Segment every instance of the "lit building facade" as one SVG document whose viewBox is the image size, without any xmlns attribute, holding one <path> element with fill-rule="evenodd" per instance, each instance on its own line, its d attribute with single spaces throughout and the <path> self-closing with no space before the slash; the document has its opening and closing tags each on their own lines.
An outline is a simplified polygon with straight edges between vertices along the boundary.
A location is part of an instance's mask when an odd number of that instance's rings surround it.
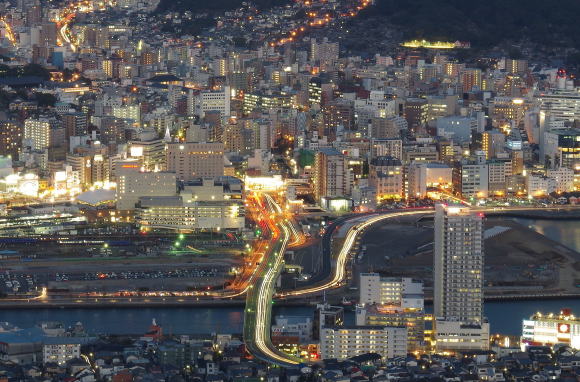
<svg viewBox="0 0 580 382">
<path fill-rule="evenodd" d="M 360 273 L 359 304 L 371 304 L 392 305 L 399 306 L 406 309 L 423 310 L 423 282 L 408 278 L 384 277 L 377 273 Z"/>
<path fill-rule="evenodd" d="M 227 177 L 218 177 L 216 178 L 201 178 L 185 183 L 181 189 L 178 195 L 172 196 L 144 197 L 139 198 L 136 214 L 136 222 L 143 229 L 159 228 L 164 229 L 192 231 L 197 230 L 209 230 L 213 231 L 228 230 L 242 230 L 245 225 L 245 208 L 243 196 L 242 184 L 237 178 Z"/>
<path fill-rule="evenodd" d="M 383 356 L 383 358 L 392 358 L 400 356 L 406 356 L 408 348 L 407 345 L 407 327 L 389 327 L 361 326 L 349 327 L 325 328 L 321 329 L 321 339 L 320 350 L 322 359 L 333 359 L 344 360 L 360 354 L 373 353 L 377 353 Z"/>
<path fill-rule="evenodd" d="M 322 148 L 315 154 L 314 183 L 314 187 L 316 200 L 319 201 L 324 197 L 337 197 L 349 195 L 351 190 L 351 176 L 348 167 L 346 157 L 337 150 L 333 148 Z"/>
<path fill-rule="evenodd" d="M 469 208 L 462 206 L 449 206 L 437 203 L 435 217 L 434 266 L 434 311 L 435 317 L 472 323 L 482 323 L 483 307 L 483 262 L 484 258 L 483 243 L 483 214 L 472 212 Z"/>
<path fill-rule="evenodd" d="M 564 309 L 558 314 L 545 314 L 539 313 L 533 314 L 528 320 L 523 320 L 522 327 L 522 346 L 528 346 L 543 345 L 552 346 L 556 344 L 565 344 L 570 346 L 575 349 L 580 348 L 580 318 L 574 316 L 569 309 Z"/>
<path fill-rule="evenodd" d="M 224 175 L 224 147 L 223 143 L 216 142 L 208 143 L 167 143 L 166 157 L 167 171 L 176 173 L 178 179 L 186 181 L 200 177 L 212 177 Z"/>
<path fill-rule="evenodd" d="M 369 185 L 376 188 L 377 199 L 400 199 L 403 195 L 403 177 L 402 164 L 400 160 L 392 157 L 382 156 L 371 159 L 369 166 Z"/>
</svg>

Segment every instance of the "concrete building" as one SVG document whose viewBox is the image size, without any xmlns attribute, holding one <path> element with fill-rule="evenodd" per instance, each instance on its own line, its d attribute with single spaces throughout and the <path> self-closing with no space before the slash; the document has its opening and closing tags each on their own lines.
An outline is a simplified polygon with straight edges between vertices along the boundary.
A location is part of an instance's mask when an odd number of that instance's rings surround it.
<svg viewBox="0 0 580 382">
<path fill-rule="evenodd" d="M 489 160 L 489 159 L 496 158 L 498 154 L 505 152 L 506 137 L 501 131 L 497 130 L 490 130 L 492 131 L 487 131 L 482 134 L 482 149 L 485 154 L 485 158 Z"/>
<path fill-rule="evenodd" d="M 508 159 L 504 160 L 495 159 L 487 162 L 488 170 L 488 189 L 489 195 L 503 196 L 507 193 L 506 184 L 506 179 L 512 175 L 512 161 Z"/>
<path fill-rule="evenodd" d="M 24 121 L 24 131 L 23 138 L 29 142 L 32 149 L 41 151 L 46 149 L 51 145 L 50 138 L 51 124 L 49 120 L 45 119 L 34 119 L 30 118 Z"/>
<path fill-rule="evenodd" d="M 217 177 L 215 178 L 200 178 L 184 183 L 178 194 L 173 196 L 165 196 L 143 197 L 139 198 L 136 214 L 136 222 L 143 228 L 159 228 L 190 231 L 199 230 L 209 230 L 213 231 L 228 230 L 242 230 L 245 225 L 245 210 L 242 185 L 239 179 L 231 177 Z"/>
<path fill-rule="evenodd" d="M 423 282 L 409 278 L 383 277 L 377 273 L 360 273 L 359 304 L 370 304 L 391 305 L 398 306 L 404 309 L 423 310 L 424 293 L 423 292 Z"/>
<path fill-rule="evenodd" d="M 572 87 L 560 89 L 554 89 L 549 92 L 543 93 L 537 97 L 537 99 L 540 105 L 540 112 L 544 117 L 548 117 L 554 121 L 572 121 L 580 119 L 580 87 Z"/>
<path fill-rule="evenodd" d="M 176 173 L 178 179 L 186 181 L 200 177 L 215 177 L 224 175 L 224 144 L 219 142 L 205 143 L 198 143 L 188 142 L 186 143 L 171 143 L 167 144 L 166 157 L 167 171 Z"/>
<path fill-rule="evenodd" d="M 482 323 L 483 295 L 483 262 L 484 258 L 483 243 L 483 214 L 471 212 L 469 208 L 462 206 L 449 206 L 437 203 L 435 218 L 434 261 L 434 314 L 438 318 L 474 323 Z"/>
<path fill-rule="evenodd" d="M 292 333 L 296 335 L 301 343 L 307 343 L 312 340 L 313 332 L 313 323 L 310 317 L 290 316 L 275 316 L 275 325 L 272 325 L 272 333 Z"/>
<path fill-rule="evenodd" d="M 418 128 L 426 124 L 428 119 L 428 113 L 429 107 L 426 99 L 419 98 L 408 98 L 405 103 L 404 108 L 404 116 L 407 122 L 409 129 L 413 129 L 414 131 Z"/>
<path fill-rule="evenodd" d="M 555 179 L 555 190 L 558 192 L 567 192 L 574 191 L 575 188 L 574 183 L 575 177 L 574 170 L 564 167 L 559 167 L 561 168 L 547 170 L 546 175 L 551 178 Z"/>
<path fill-rule="evenodd" d="M 416 350 L 424 349 L 425 345 L 425 328 L 426 314 L 421 310 L 406 309 L 399 306 L 385 305 L 378 305 L 374 304 L 364 306 L 358 305 L 355 312 L 356 316 L 356 326 L 363 326 L 383 327 L 388 326 L 403 327 L 407 327 L 407 344 L 409 353 Z"/>
<path fill-rule="evenodd" d="M 550 313 L 546 314 L 538 312 L 534 314 L 528 319 L 524 319 L 522 325 L 522 341 L 525 346 L 552 346 L 558 344 L 564 344 L 575 349 L 580 348 L 580 319 L 576 316 L 568 309 L 564 309 L 558 314 Z"/>
<path fill-rule="evenodd" d="M 324 197 L 338 197 L 350 195 L 351 187 L 351 175 L 347 165 L 346 157 L 337 150 L 333 148 L 322 148 L 315 154 L 314 175 L 314 188 L 316 200 L 319 201 Z"/>
<path fill-rule="evenodd" d="M 403 197 L 403 177 L 402 164 L 400 160 L 389 156 L 382 156 L 371 159 L 369 166 L 369 185 L 375 188 L 378 199 L 399 199 Z"/>
<path fill-rule="evenodd" d="M 45 364 L 50 362 L 60 364 L 58 365 L 63 365 L 68 361 L 80 357 L 81 351 L 80 353 L 81 344 L 72 338 L 62 337 L 48 337 L 44 340 L 43 349 L 43 363 Z"/>
<path fill-rule="evenodd" d="M 464 198 L 487 198 L 489 191 L 489 185 L 488 164 L 474 161 L 466 161 L 468 162 L 461 163 L 456 170 L 453 181 L 455 190 L 461 194 Z"/>
<path fill-rule="evenodd" d="M 460 116 L 441 117 L 436 121 L 437 133 L 438 136 L 445 137 L 451 139 L 456 143 L 460 144 L 465 143 L 470 143 L 472 131 L 477 130 L 478 124 L 477 118 Z"/>
<path fill-rule="evenodd" d="M 71 136 L 82 136 L 87 135 L 88 131 L 88 123 L 87 114 L 80 112 L 74 113 L 67 113 L 62 115 L 62 123 L 65 130 L 66 135 L 67 139 Z"/>
<path fill-rule="evenodd" d="M 556 191 L 556 179 L 540 174 L 536 174 L 528 173 L 526 177 L 526 188 L 528 196 L 535 197 L 544 197 L 555 191 Z"/>
<path fill-rule="evenodd" d="M 434 296 L 435 338 L 437 350 L 452 350 L 487 349 L 489 345 L 489 324 L 483 319 L 483 218 L 482 214 L 472 212 L 469 208 L 462 206 L 450 206 L 437 204 L 435 218 L 434 265 Z"/>
<path fill-rule="evenodd" d="M 0 156 L 9 156 L 13 158 L 13 159 L 17 159 L 22 147 L 23 130 L 22 125 L 16 122 L 12 121 L 0 121 Z"/>
<path fill-rule="evenodd" d="M 165 149 L 166 144 L 163 139 L 160 139 L 155 131 L 151 129 L 140 133 L 136 140 L 132 140 L 128 142 L 129 152 L 129 157 L 138 159 L 143 167 L 144 171 L 160 171 L 165 169 L 166 165 L 166 156 Z"/>
<path fill-rule="evenodd" d="M 121 106 L 113 106 L 112 111 L 112 115 L 117 118 L 122 119 L 132 120 L 135 126 L 140 126 L 141 122 L 141 112 L 140 105 L 125 105 Z"/>
<path fill-rule="evenodd" d="M 490 327 L 489 323 L 485 322 L 475 323 L 469 323 L 458 321 L 436 320 L 434 324 L 435 328 L 435 333 L 434 337 L 437 351 L 455 351 L 460 352 L 465 351 L 489 350 Z"/>
<path fill-rule="evenodd" d="M 481 69 L 475 68 L 467 68 L 462 71 L 461 76 L 461 82 L 464 94 L 477 89 L 478 90 L 482 90 L 482 73 Z"/>
<path fill-rule="evenodd" d="M 402 357 L 407 355 L 407 327 L 389 327 L 361 326 L 349 327 L 323 328 L 321 334 L 320 351 L 322 359 L 333 359 L 344 360 L 357 355 L 369 353 L 377 353 L 386 358 Z"/>
<path fill-rule="evenodd" d="M 139 171 L 139 165 L 131 162 L 118 163 L 117 176 L 116 201 L 116 206 L 117 210 L 134 210 L 138 202 L 140 197 L 153 197 L 172 196 L 176 195 L 177 187 L 176 174 L 167 172 L 143 172 Z"/>
<path fill-rule="evenodd" d="M 453 170 L 448 165 L 440 163 L 430 163 L 412 162 L 408 169 L 408 197 L 413 198 L 421 198 L 427 196 L 428 189 L 433 187 L 450 190 L 452 186 L 452 174 Z"/>
<path fill-rule="evenodd" d="M 390 117 L 378 118 L 373 118 L 371 121 L 371 133 L 369 134 L 372 138 L 383 139 L 397 139 L 401 137 L 401 131 L 406 130 L 408 126 L 407 121 L 403 118 L 399 116 L 388 116 Z"/>
<path fill-rule="evenodd" d="M 222 117 L 228 117 L 231 115 L 230 100 L 230 86 L 225 86 L 220 90 L 205 90 L 199 93 L 199 102 L 196 102 L 196 107 L 199 107 L 197 114 L 203 117 L 207 111 L 215 111 L 219 112 Z"/>
<path fill-rule="evenodd" d="M 389 156 L 393 157 L 397 159 L 402 159 L 403 154 L 402 145 L 402 139 L 377 139 L 373 138 L 371 141 L 371 158 L 382 156 Z"/>
<path fill-rule="evenodd" d="M 566 129 L 549 130 L 544 133 L 544 139 L 540 145 L 540 162 L 551 168 L 559 167 L 565 167 L 570 168 L 576 171 L 580 170 L 580 128 L 570 128 Z"/>
</svg>

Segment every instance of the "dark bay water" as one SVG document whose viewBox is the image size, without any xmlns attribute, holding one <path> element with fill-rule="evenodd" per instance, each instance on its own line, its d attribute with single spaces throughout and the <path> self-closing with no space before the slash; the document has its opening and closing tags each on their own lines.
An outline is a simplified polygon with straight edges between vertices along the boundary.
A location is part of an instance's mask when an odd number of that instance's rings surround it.
<svg viewBox="0 0 580 382">
<path fill-rule="evenodd" d="M 519 223 L 544 235 L 549 238 L 562 244 L 576 251 L 580 251 L 580 221 L 576 220 L 541 220 L 531 219 L 515 218 L 514 220 Z"/>
<path fill-rule="evenodd" d="M 22 328 L 30 327 L 42 321 L 61 321 L 68 326 L 80 321 L 92 333 L 121 334 L 140 334 L 147 330 L 153 318 L 164 327 L 166 333 L 180 334 L 195 333 L 241 333 L 243 322 L 243 307 L 200 308 L 185 307 L 183 308 L 130 308 L 82 309 L 8 309 L 0 310 L 0 321 L 8 321 Z M 580 299 L 489 302 L 485 304 L 485 313 L 491 323 L 491 332 L 496 333 L 521 335 L 521 321 L 537 311 L 558 313 L 563 307 L 568 307 L 580 315 Z M 515 219 L 520 223 L 529 227 L 575 250 L 580 252 L 580 221 L 572 221 Z M 276 307 L 273 314 L 282 315 L 313 316 L 314 307 L 306 306 L 302 307 Z M 351 311 L 346 318 L 347 323 L 354 323 L 354 315 Z"/>
<path fill-rule="evenodd" d="M 79 321 L 83 323 L 86 329 L 92 333 L 123 334 L 140 334 L 146 331 L 154 318 L 163 326 L 166 333 L 178 334 L 197 333 L 241 333 L 243 322 L 243 308 L 224 307 L 216 308 L 201 308 L 186 307 L 182 308 L 122 308 L 100 309 L 27 309 L 23 310 L 9 309 L 0 311 L 0 321 L 7 321 L 23 328 L 30 327 L 41 321 L 60 321 L 69 326 Z M 520 335 L 522 319 L 526 318 L 537 311 L 558 313 L 563 307 L 570 307 L 575 313 L 580 313 L 580 299 L 557 299 L 555 300 L 507 301 L 499 302 L 489 302 L 485 304 L 485 313 L 491 323 L 491 329 L 493 333 Z M 314 307 L 279 307 L 274 310 L 274 314 L 279 315 L 313 316 Z M 354 312 L 346 312 L 346 323 L 354 324 Z"/>
</svg>

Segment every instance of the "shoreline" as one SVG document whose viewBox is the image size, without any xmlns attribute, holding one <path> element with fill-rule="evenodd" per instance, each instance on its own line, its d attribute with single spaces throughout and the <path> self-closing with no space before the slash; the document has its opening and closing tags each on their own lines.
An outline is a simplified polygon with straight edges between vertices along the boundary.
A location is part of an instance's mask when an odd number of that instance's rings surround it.
<svg viewBox="0 0 580 382">
<path fill-rule="evenodd" d="M 241 307 L 245 306 L 245 300 L 209 301 L 180 301 L 121 302 L 31 302 L 24 301 L 20 302 L 4 303 L 0 302 L 0 309 L 23 310 L 46 309 L 78 309 L 82 308 L 101 309 L 105 310 L 113 308 L 124 309 L 163 308 L 206 308 Z M 485 302 L 531 301 L 576 299 L 580 298 L 580 291 L 576 293 L 561 294 L 557 293 L 529 294 L 489 295 L 484 297 Z M 315 307 L 315 302 L 274 300 L 276 306 L 287 307 Z M 432 304 L 432 298 L 429 297 L 425 298 L 425 303 Z M 331 301 L 332 305 L 341 305 L 337 302 Z"/>
</svg>

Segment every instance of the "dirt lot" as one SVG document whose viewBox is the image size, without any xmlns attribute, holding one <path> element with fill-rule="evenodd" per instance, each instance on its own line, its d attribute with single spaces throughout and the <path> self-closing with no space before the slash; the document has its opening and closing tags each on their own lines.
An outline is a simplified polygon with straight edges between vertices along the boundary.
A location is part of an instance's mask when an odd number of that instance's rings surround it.
<svg viewBox="0 0 580 382">
<path fill-rule="evenodd" d="M 576 269 L 580 268 L 580 255 L 534 231 L 511 220 L 498 218 L 488 218 L 484 226 L 489 236 L 494 230 L 497 234 L 485 240 L 485 281 L 488 291 L 503 288 L 566 290 L 575 291 Z M 367 247 L 366 255 L 357 262 L 355 272 L 376 271 L 389 275 L 413 277 L 424 280 L 427 292 L 432 285 L 432 277 L 433 255 L 432 251 L 433 233 L 433 221 L 416 222 L 401 220 L 397 223 L 390 222 L 369 231 L 362 240 Z"/>
</svg>

